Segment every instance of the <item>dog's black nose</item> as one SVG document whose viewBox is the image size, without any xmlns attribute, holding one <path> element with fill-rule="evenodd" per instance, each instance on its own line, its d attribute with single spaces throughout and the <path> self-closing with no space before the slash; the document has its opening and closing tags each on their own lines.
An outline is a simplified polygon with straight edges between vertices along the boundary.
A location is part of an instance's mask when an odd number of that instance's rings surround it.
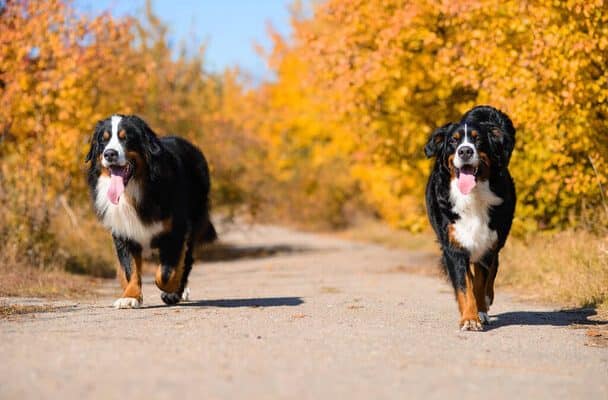
<svg viewBox="0 0 608 400">
<path fill-rule="evenodd" d="M 118 153 L 116 150 L 112 149 L 106 149 L 103 154 L 105 160 L 111 163 L 116 162 L 118 158 Z"/>
<path fill-rule="evenodd" d="M 470 159 L 473 156 L 474 152 L 473 148 L 472 148 L 468 146 L 464 146 L 458 149 L 458 156 L 459 156 L 461 160 L 466 161 Z"/>
</svg>

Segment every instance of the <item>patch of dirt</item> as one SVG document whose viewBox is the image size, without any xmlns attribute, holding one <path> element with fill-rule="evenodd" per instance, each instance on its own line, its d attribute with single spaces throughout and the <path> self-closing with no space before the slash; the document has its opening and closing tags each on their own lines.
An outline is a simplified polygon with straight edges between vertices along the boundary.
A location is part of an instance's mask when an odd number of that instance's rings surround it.
<svg viewBox="0 0 608 400">
<path fill-rule="evenodd" d="M 601 327 L 588 328 L 586 332 L 587 340 L 585 343 L 586 346 L 599 347 L 608 347 L 608 325 Z"/>
<path fill-rule="evenodd" d="M 61 307 L 50 305 L 31 305 L 9 304 L 0 304 L 0 319 L 10 319 L 15 316 L 25 314 L 43 312 L 50 312 L 56 310 Z"/>
<path fill-rule="evenodd" d="M 382 273 L 401 273 L 422 275 L 426 276 L 441 277 L 444 275 L 443 274 L 440 267 L 432 265 L 427 264 L 423 265 L 409 266 L 403 265 L 399 265 L 377 272 Z"/>
<path fill-rule="evenodd" d="M 341 293 L 341 290 L 337 288 L 333 287 L 327 287 L 325 286 L 320 288 L 320 292 L 322 293 L 326 293 L 331 294 Z"/>
</svg>

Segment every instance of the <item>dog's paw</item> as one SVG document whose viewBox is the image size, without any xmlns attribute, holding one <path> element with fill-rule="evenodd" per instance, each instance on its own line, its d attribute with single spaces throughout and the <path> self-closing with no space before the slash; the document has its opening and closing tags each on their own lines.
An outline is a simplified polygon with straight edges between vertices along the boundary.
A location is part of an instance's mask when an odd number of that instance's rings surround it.
<svg viewBox="0 0 608 400">
<path fill-rule="evenodd" d="M 463 331 L 482 331 L 483 327 L 480 320 L 476 319 L 466 319 L 461 322 L 461 326 L 460 330 Z"/>
<path fill-rule="evenodd" d="M 185 288 L 184 292 L 183 292 L 181 297 L 181 301 L 188 301 L 190 297 L 190 290 L 189 288 Z"/>
<path fill-rule="evenodd" d="M 182 300 L 182 294 L 177 293 L 173 293 L 161 292 L 161 298 L 163 302 L 167 305 L 174 305 L 178 303 Z"/>
<path fill-rule="evenodd" d="M 141 302 L 138 299 L 129 297 L 123 297 L 125 298 L 121 298 L 117 299 L 113 304 L 114 309 L 121 309 L 138 308 L 141 306 Z"/>
<path fill-rule="evenodd" d="M 478 314 L 482 325 L 486 325 L 490 324 L 490 318 L 487 312 L 479 312 Z"/>
</svg>

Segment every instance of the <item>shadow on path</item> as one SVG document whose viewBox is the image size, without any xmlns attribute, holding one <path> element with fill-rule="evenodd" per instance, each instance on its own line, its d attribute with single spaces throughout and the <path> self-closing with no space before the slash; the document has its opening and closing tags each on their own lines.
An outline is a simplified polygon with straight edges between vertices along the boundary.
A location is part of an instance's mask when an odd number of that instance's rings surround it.
<svg viewBox="0 0 608 400">
<path fill-rule="evenodd" d="M 207 300 L 191 301 L 177 304 L 176 307 L 216 307 L 227 308 L 250 307 L 254 308 L 261 307 L 299 306 L 305 302 L 299 297 L 269 297 L 267 298 L 256 298 L 234 299 L 225 299 Z M 155 305 L 153 306 L 141 307 L 145 309 L 164 308 L 169 306 L 163 305 Z"/>
<path fill-rule="evenodd" d="M 594 308 L 578 308 L 574 309 L 551 311 L 518 311 L 502 313 L 492 316 L 492 323 L 485 328 L 488 331 L 511 325 L 520 325 L 539 326 L 543 325 L 556 326 L 562 326 L 579 325 L 592 326 L 608 324 L 608 321 L 596 320 L 589 320 L 588 318 L 598 314 Z"/>
<path fill-rule="evenodd" d="M 310 252 L 317 249 L 300 246 L 296 246 L 284 244 L 268 245 L 256 245 L 252 246 L 234 245 L 223 243 L 202 246 L 196 249 L 195 254 L 195 259 L 208 262 L 221 261 L 230 261 L 250 258 L 262 258 L 288 254 Z"/>
</svg>

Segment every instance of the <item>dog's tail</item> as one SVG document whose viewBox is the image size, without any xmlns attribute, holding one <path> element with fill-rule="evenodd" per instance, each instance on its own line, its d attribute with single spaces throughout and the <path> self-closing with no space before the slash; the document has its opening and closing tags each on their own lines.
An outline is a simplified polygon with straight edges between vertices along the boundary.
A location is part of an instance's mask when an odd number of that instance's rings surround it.
<svg viewBox="0 0 608 400">
<path fill-rule="evenodd" d="M 218 238 L 216 230 L 214 226 L 210 220 L 209 219 L 205 227 L 201 230 L 201 234 L 200 238 L 203 243 L 209 243 L 214 242 Z"/>
</svg>

